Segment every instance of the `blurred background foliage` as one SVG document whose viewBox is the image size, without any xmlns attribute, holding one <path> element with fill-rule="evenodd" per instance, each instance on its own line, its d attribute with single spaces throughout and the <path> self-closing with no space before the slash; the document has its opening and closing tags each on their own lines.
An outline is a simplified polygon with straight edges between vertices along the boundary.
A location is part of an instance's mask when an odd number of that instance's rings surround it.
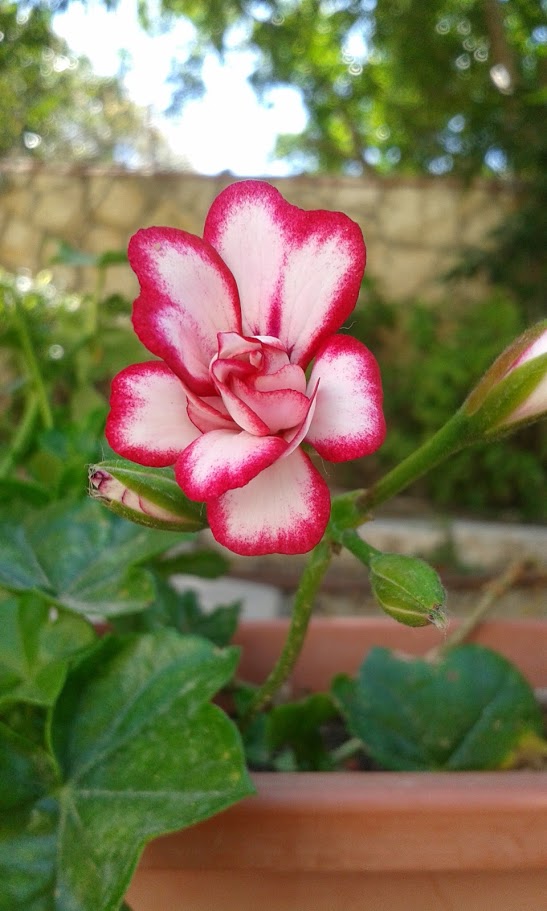
<svg viewBox="0 0 547 911">
<path fill-rule="evenodd" d="M 381 367 L 384 392 L 384 407 L 388 429 L 386 441 L 379 451 L 368 458 L 336 467 L 336 481 L 344 487 L 367 486 L 428 438 L 459 408 L 469 391 L 501 351 L 527 327 L 527 320 L 513 297 L 500 289 L 471 306 L 449 299 L 435 307 L 416 300 L 404 306 L 382 300 L 370 282 L 365 282 L 364 295 L 366 306 L 358 307 L 347 331 L 360 338 L 378 357 Z M 547 428 L 545 420 L 501 441 L 464 449 L 413 485 L 411 493 L 430 503 L 440 511 L 480 515 L 493 519 L 524 519 L 543 522 L 547 520 L 546 475 L 547 457 Z"/>
<path fill-rule="evenodd" d="M 518 187 L 520 205 L 495 236 L 489 250 L 466 250 L 458 274 L 481 274 L 490 279 L 492 290 L 481 302 L 454 302 L 448 285 L 445 307 L 384 301 L 369 284 L 351 329 L 376 353 L 384 375 L 389 436 L 380 454 L 330 477 L 333 482 L 360 486 L 407 454 L 450 415 L 491 359 L 533 319 L 545 314 L 547 187 L 546 168 L 547 0 L 221 0 L 161 0 L 160 6 L 140 0 L 140 16 L 146 28 L 183 16 L 194 25 L 194 42 L 173 76 L 173 112 L 203 92 L 203 67 L 209 55 L 240 51 L 252 52 L 251 84 L 267 104 L 269 90 L 285 85 L 299 90 L 308 117 L 302 134 L 279 137 L 277 152 L 297 172 L 392 176 L 455 177 L 464 183 L 478 177 L 496 177 Z M 94 260 L 99 279 L 95 296 L 67 296 L 53 286 L 47 270 L 39 276 L 0 276 L 0 367 L 3 383 L 0 435 L 0 477 L 43 489 L 49 476 L 62 487 L 71 452 L 80 465 L 96 457 L 110 376 L 124 365 L 143 357 L 129 329 L 130 302 L 102 297 L 100 278 L 110 261 Z M 75 58 L 52 29 L 52 15 L 72 2 L 0 2 L 0 157 L 32 156 L 51 161 L 141 161 L 149 134 L 146 113 L 127 99 L 120 78 L 96 78 L 85 60 Z M 543 424 L 488 448 L 471 448 L 417 487 L 440 508 L 545 520 L 546 433 Z M 64 262 L 77 266 L 82 253 L 64 249 Z M 168 148 L 161 164 L 170 164 Z"/>
<path fill-rule="evenodd" d="M 147 113 L 128 99 L 120 78 L 106 78 L 95 75 L 88 60 L 72 54 L 66 43 L 55 34 L 52 25 L 52 11 L 46 5 L 0 1 L 0 119 L 2 126 L 0 133 L 0 160 L 25 156 L 47 161 L 113 163 L 125 158 L 135 166 L 146 162 L 148 146 L 153 142 L 156 154 L 167 166 L 174 157 L 169 151 L 167 144 L 148 122 Z"/>
</svg>

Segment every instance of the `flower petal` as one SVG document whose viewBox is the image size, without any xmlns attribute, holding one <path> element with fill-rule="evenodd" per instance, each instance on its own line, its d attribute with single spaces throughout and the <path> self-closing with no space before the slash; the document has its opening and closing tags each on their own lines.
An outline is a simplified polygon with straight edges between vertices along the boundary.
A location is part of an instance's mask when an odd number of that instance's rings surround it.
<svg viewBox="0 0 547 911">
<path fill-rule="evenodd" d="M 133 322 L 136 333 L 149 351 L 163 359 L 197 394 L 211 394 L 213 388 L 209 375 L 209 362 L 217 350 L 217 335 L 219 331 L 241 331 L 241 319 L 238 293 L 234 278 L 215 250 L 199 238 L 178 229 L 152 227 L 138 231 L 132 238 L 129 245 L 129 260 L 140 281 L 141 293 L 134 304 Z"/>
<path fill-rule="evenodd" d="M 165 467 L 174 464 L 180 454 L 200 433 L 187 417 L 187 400 L 183 384 L 167 366 L 159 362 L 149 362 L 130 366 L 119 373 L 113 380 L 110 403 L 111 407 L 106 426 L 106 436 L 111 447 L 120 455 L 140 464 L 155 467 Z"/>
<path fill-rule="evenodd" d="M 282 367 L 274 373 L 260 374 L 252 381 L 255 389 L 262 392 L 274 391 L 284 389 L 292 389 L 298 392 L 306 393 L 306 379 L 305 374 L 301 367 L 291 364 Z"/>
<path fill-rule="evenodd" d="M 327 485 L 306 454 L 298 449 L 287 458 L 277 461 L 242 488 L 228 491 L 216 500 L 207 503 L 208 520 L 213 534 L 217 541 L 236 553 L 249 556 L 273 553 L 294 554 L 308 552 L 322 539 L 330 514 L 330 497 Z"/>
<path fill-rule="evenodd" d="M 280 457 L 287 447 L 286 441 L 278 437 L 257 437 L 247 433 L 221 429 L 212 431 L 200 437 L 182 453 L 175 466 L 175 476 L 178 484 L 189 498 L 202 502 L 219 496 L 232 488 L 242 487 Z"/>
<path fill-rule="evenodd" d="M 213 397 L 201 397 L 193 395 L 189 392 L 187 410 L 188 416 L 193 424 L 203 433 L 218 429 L 235 429 L 234 422 L 226 412 L 225 406 L 219 396 Z"/>
<path fill-rule="evenodd" d="M 220 394 L 224 405 L 229 415 L 241 429 L 257 436 L 268 436 L 270 432 L 268 426 L 249 406 L 239 399 L 239 398 L 221 378 L 224 374 L 224 367 L 226 362 L 214 361 L 211 367 L 211 371 L 216 383 L 217 389 Z"/>
<path fill-rule="evenodd" d="M 306 439 L 322 457 L 334 462 L 344 461 L 370 454 L 382 444 L 386 430 L 382 407 L 382 389 L 379 368 L 371 352 L 360 342 L 348 336 L 338 335 L 330 338 L 317 355 L 310 377 L 308 389 L 312 389 L 315 383 L 320 379 L 315 412 Z"/>
<path fill-rule="evenodd" d="M 309 409 L 309 399 L 305 394 L 291 389 L 279 389 L 264 392 L 253 389 L 251 385 L 235 377 L 232 381 L 232 389 L 238 399 L 250 408 L 267 426 L 272 434 L 283 430 L 293 428 L 301 424 Z"/>
<path fill-rule="evenodd" d="M 264 182 L 251 180 L 233 183 L 216 198 L 206 219 L 204 237 L 219 253 L 235 277 L 240 293 L 244 334 L 256 336 L 273 336 L 280 339 L 292 362 L 305 367 L 323 341 L 342 325 L 355 306 L 365 265 L 365 248 L 360 227 L 344 214 L 319 210 L 307 212 L 287 203 L 276 189 Z"/>
</svg>

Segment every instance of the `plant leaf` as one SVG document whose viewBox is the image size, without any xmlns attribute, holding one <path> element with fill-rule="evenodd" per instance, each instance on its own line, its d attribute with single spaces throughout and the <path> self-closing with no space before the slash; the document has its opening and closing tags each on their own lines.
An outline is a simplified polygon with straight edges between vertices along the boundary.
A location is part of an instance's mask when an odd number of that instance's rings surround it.
<svg viewBox="0 0 547 911">
<path fill-rule="evenodd" d="M 352 734 L 362 740 L 371 756 L 385 768 L 395 770 L 482 770 L 502 767 L 518 745 L 532 734 L 542 736 L 541 712 L 530 686 L 518 670 L 499 654 L 474 643 L 452 649 L 437 665 L 421 659 L 410 660 L 380 648 L 373 649 L 361 667 L 356 681 L 342 675 L 334 679 L 332 690 Z"/>
<path fill-rule="evenodd" d="M 69 658 L 92 643 L 97 636 L 88 621 L 69 613 L 50 609 L 43 599 L 33 595 L 26 595 L 16 599 L 8 599 L 0 602 L 0 626 L 2 633 L 0 640 L 0 706 L 16 702 L 23 702 L 45 706 L 52 706 L 62 688 L 68 668 Z"/>
<path fill-rule="evenodd" d="M 153 604 L 145 610 L 132 616 L 124 615 L 113 622 L 117 632 L 144 632 L 164 628 L 172 628 L 183 634 L 190 634 L 202 636 L 220 647 L 227 645 L 231 642 L 237 627 L 241 606 L 239 602 L 224 606 L 219 606 L 207 613 L 200 605 L 198 595 L 192 590 L 177 592 L 166 580 L 158 576 L 155 567 L 153 573 L 155 581 L 156 596 Z"/>
<path fill-rule="evenodd" d="M 117 911 L 145 843 L 151 838 L 198 822 L 252 792 L 236 728 L 219 708 L 206 701 L 231 678 L 239 657 L 235 648 L 221 651 L 197 637 L 182 637 L 173 631 L 165 630 L 140 636 L 104 638 L 69 676 L 52 718 L 52 744 L 63 775 L 62 785 L 53 789 L 43 774 L 43 793 L 33 802 L 23 803 L 14 811 L 0 816 L 0 911 Z M 24 761 L 17 756 L 7 773 L 24 781 Z"/>
<path fill-rule="evenodd" d="M 332 769 L 333 763 L 323 741 L 321 733 L 321 726 L 334 717 L 337 711 L 330 696 L 323 693 L 315 693 L 297 702 L 276 706 L 268 713 L 266 735 L 269 746 L 272 751 L 277 751 L 284 747 L 289 747 L 294 755 L 297 769 L 304 771 L 326 771 Z"/>
<path fill-rule="evenodd" d="M 49 755 L 32 741 L 12 730 L 0 721 L 0 814 L 7 811 L 35 800 L 43 795 L 46 782 L 53 786 L 56 782 L 56 771 Z"/>
<path fill-rule="evenodd" d="M 172 534 L 135 526 L 112 515 L 90 500 L 78 502 L 62 502 L 30 515 L 19 526 L 5 521 L 0 525 L 0 585 L 13 592 L 39 591 L 66 608 L 95 617 L 101 617 L 142 610 L 153 601 L 154 595 L 153 578 L 139 564 L 164 551 L 174 543 Z"/>
</svg>

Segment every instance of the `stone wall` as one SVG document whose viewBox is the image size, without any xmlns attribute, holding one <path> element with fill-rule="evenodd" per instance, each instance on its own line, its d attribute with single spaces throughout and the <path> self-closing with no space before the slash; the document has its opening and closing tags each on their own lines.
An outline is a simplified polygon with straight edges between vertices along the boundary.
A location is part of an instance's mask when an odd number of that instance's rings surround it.
<svg viewBox="0 0 547 911">
<path fill-rule="evenodd" d="M 9 270 L 27 269 L 35 272 L 47 266 L 61 239 L 81 250 L 98 253 L 126 247 L 128 238 L 138 227 L 154 224 L 176 226 L 200 235 L 208 206 L 221 188 L 234 179 L 229 175 L 206 177 L 188 173 L 140 173 L 92 168 L 73 170 L 35 164 L 0 164 L 0 265 Z M 443 295 L 442 275 L 456 262 L 461 246 L 484 245 L 492 229 L 499 224 L 515 205 L 515 192 L 499 183 L 477 182 L 467 189 L 453 179 L 391 179 L 314 176 L 271 180 L 291 202 L 305 208 L 340 209 L 360 223 L 368 246 L 368 272 L 386 295 L 395 300 L 418 296 L 431 301 Z M 54 267 L 55 279 L 69 289 L 91 288 L 94 276 L 84 268 Z M 134 296 L 137 285 L 128 267 L 122 265 L 110 268 L 105 289 Z"/>
</svg>

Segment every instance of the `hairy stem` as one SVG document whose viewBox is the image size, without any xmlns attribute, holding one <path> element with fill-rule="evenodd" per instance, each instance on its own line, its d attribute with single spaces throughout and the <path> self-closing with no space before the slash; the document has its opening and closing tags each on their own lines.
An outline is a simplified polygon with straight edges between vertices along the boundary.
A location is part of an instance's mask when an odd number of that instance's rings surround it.
<svg viewBox="0 0 547 911">
<path fill-rule="evenodd" d="M 289 677 L 300 654 L 304 642 L 316 595 L 332 557 L 332 544 L 326 537 L 316 547 L 312 552 L 302 575 L 295 597 L 290 626 L 282 652 L 276 664 L 267 679 L 257 691 L 242 720 L 242 727 L 246 727 L 255 715 L 269 702 L 280 687 Z"/>
<path fill-rule="evenodd" d="M 369 511 L 393 497 L 446 458 L 459 450 L 472 441 L 467 437 L 468 427 L 466 416 L 458 411 L 438 432 L 371 487 L 355 502 L 355 506 L 365 520 Z"/>
</svg>

